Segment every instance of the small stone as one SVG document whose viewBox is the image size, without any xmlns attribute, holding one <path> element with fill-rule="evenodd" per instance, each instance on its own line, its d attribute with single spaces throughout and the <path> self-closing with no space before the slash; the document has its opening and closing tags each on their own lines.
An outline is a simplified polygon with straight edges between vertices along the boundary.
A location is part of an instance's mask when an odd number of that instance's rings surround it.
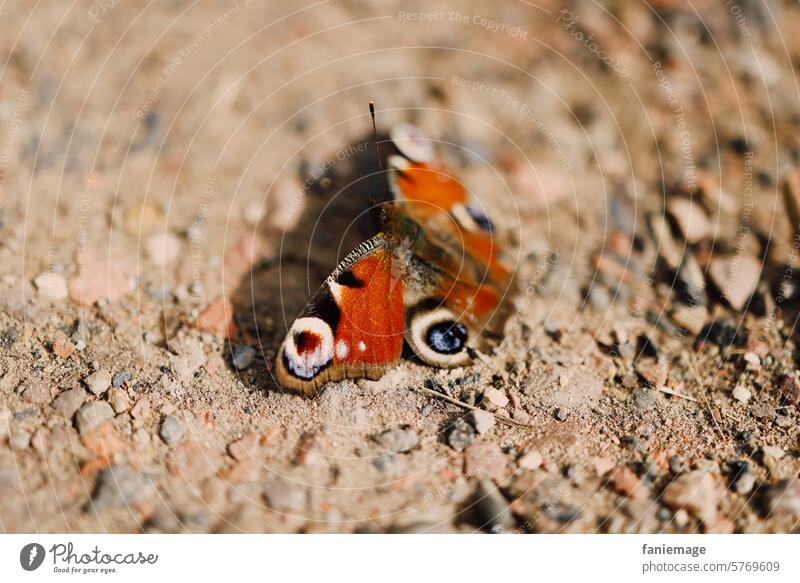
<svg viewBox="0 0 800 583">
<path fill-rule="evenodd" d="M 95 252 L 86 252 L 84 256 L 84 260 L 78 275 L 69 280 L 69 294 L 72 301 L 81 306 L 90 307 L 101 301 L 113 302 L 125 295 L 129 290 L 127 267 L 127 262 L 114 258 L 110 259 Z"/>
<path fill-rule="evenodd" d="M 190 441 L 177 446 L 168 451 L 166 458 L 168 470 L 174 475 L 180 476 L 191 483 L 197 483 L 217 473 L 223 462 L 222 456 L 217 452 L 209 447 L 196 442 Z"/>
<path fill-rule="evenodd" d="M 184 432 L 184 427 L 182 422 L 177 418 L 171 415 L 167 415 L 163 419 L 159 428 L 159 435 L 164 442 L 170 447 L 175 445 L 180 442 Z"/>
<path fill-rule="evenodd" d="M 302 435 L 298 441 L 295 452 L 295 464 L 303 466 L 317 466 L 323 464 L 324 457 L 320 450 L 321 441 L 317 433 L 307 432 Z"/>
<path fill-rule="evenodd" d="M 79 410 L 76 415 L 76 423 L 78 431 L 82 435 L 98 428 L 105 422 L 114 417 L 114 412 L 110 405 L 104 401 L 95 401 L 84 404 Z"/>
<path fill-rule="evenodd" d="M 518 459 L 517 462 L 520 468 L 531 470 L 539 468 L 544 463 L 543 457 L 539 451 L 535 450 L 529 450 Z"/>
<path fill-rule="evenodd" d="M 703 305 L 690 306 L 680 305 L 672 311 L 672 319 L 681 329 L 686 331 L 695 336 L 700 333 L 708 318 L 708 308 Z"/>
<path fill-rule="evenodd" d="M 643 486 L 640 479 L 633 470 L 626 466 L 617 469 L 611 476 L 611 483 L 615 491 L 623 495 L 632 499 L 642 499 L 646 497 L 646 490 Z"/>
<path fill-rule="evenodd" d="M 233 307 L 231 302 L 223 298 L 219 298 L 208 306 L 198 317 L 196 323 L 200 331 L 207 332 L 228 339 L 235 337 L 238 331 L 234 318 Z"/>
<path fill-rule="evenodd" d="M 508 397 L 501 391 L 495 388 L 491 387 L 484 390 L 484 398 L 496 408 L 504 408 L 508 405 L 509 401 Z"/>
<path fill-rule="evenodd" d="M 762 447 L 762 452 L 764 456 L 768 456 L 772 458 L 776 461 L 781 459 L 785 454 L 784 450 L 780 447 L 767 445 Z"/>
<path fill-rule="evenodd" d="M 105 369 L 99 369 L 84 379 L 85 384 L 94 395 L 99 396 L 103 394 L 111 386 L 112 380 L 110 372 Z"/>
<path fill-rule="evenodd" d="M 716 257 L 711 260 L 708 271 L 711 278 L 717 288 L 733 309 L 742 310 L 749 299 L 756 290 L 761 272 L 761 263 L 751 256 L 738 256 L 736 257 Z"/>
<path fill-rule="evenodd" d="M 744 404 L 748 403 L 752 396 L 751 391 L 741 385 L 737 385 L 732 392 L 732 396 L 738 401 Z"/>
<path fill-rule="evenodd" d="M 557 420 L 562 422 L 566 420 L 568 416 L 568 412 L 563 408 L 559 407 L 555 409 L 554 415 L 556 419 Z"/>
<path fill-rule="evenodd" d="M 484 477 L 498 480 L 502 480 L 507 463 L 507 458 L 502 452 L 497 444 L 484 441 L 479 441 L 471 444 L 464 451 L 464 471 L 467 476 L 472 477 Z"/>
<path fill-rule="evenodd" d="M 257 433 L 251 433 L 238 440 L 233 442 L 228 445 L 228 451 L 233 458 L 239 461 L 255 457 L 260 441 L 261 435 Z"/>
<path fill-rule="evenodd" d="M 66 358 L 72 355 L 76 351 L 76 346 L 69 341 L 64 341 L 58 340 L 53 343 L 52 348 L 55 355 L 61 358 Z"/>
<path fill-rule="evenodd" d="M 194 373 L 206 363 L 206 358 L 202 343 L 197 339 L 189 337 L 184 337 L 172 342 L 170 347 L 175 350 L 175 354 L 169 354 L 170 362 L 173 369 L 178 378 L 187 380 L 193 377 Z"/>
<path fill-rule="evenodd" d="M 117 414 L 127 411 L 130 407 L 130 399 L 127 393 L 123 388 L 115 387 L 108 392 L 108 400 L 114 410 Z"/>
<path fill-rule="evenodd" d="M 657 400 L 656 393 L 654 390 L 647 388 L 637 388 L 632 392 L 631 397 L 636 407 L 643 411 L 651 409 L 657 405 Z"/>
<path fill-rule="evenodd" d="M 386 431 L 380 434 L 375 437 L 376 441 L 382 446 L 396 453 L 405 453 L 416 447 L 419 443 L 417 432 L 409 428 L 402 429 L 401 428 Z"/>
<path fill-rule="evenodd" d="M 234 367 L 238 370 L 243 370 L 251 366 L 255 357 L 255 350 L 250 346 L 242 345 L 234 349 L 232 360 Z"/>
<path fill-rule="evenodd" d="M 685 528 L 688 525 L 690 517 L 687 511 L 683 509 L 679 509 L 674 515 L 673 520 L 678 528 L 681 529 Z"/>
<path fill-rule="evenodd" d="M 305 508 L 307 503 L 307 490 L 300 484 L 292 482 L 285 478 L 277 477 L 267 482 L 263 490 L 263 495 L 269 507 L 279 512 L 298 513 L 302 512 Z"/>
<path fill-rule="evenodd" d="M 713 523 L 717 516 L 717 502 L 721 497 L 717 490 L 714 478 L 710 473 L 704 471 L 696 470 L 678 477 L 667 486 L 662 495 L 663 502 L 674 511 L 685 509 L 694 516 L 705 523 Z"/>
<path fill-rule="evenodd" d="M 454 421 L 450 430 L 447 436 L 447 442 L 455 451 L 463 451 L 468 445 L 474 441 L 475 437 L 475 429 L 461 417 L 460 417 Z"/>
<path fill-rule="evenodd" d="M 712 233 L 712 225 L 704 209 L 690 199 L 682 197 L 673 197 L 667 203 L 667 210 L 679 229 L 681 233 L 688 243 L 693 244 L 698 242 L 703 239 L 708 238 Z"/>
<path fill-rule="evenodd" d="M 609 457 L 605 456 L 597 456 L 592 460 L 592 464 L 598 476 L 602 477 L 613 469 L 616 465 L 613 459 Z"/>
<path fill-rule="evenodd" d="M 494 415 L 487 411 L 479 409 L 471 411 L 471 417 L 475 428 L 479 434 L 483 434 L 494 428 L 496 421 Z"/>
<path fill-rule="evenodd" d="M 259 470 L 259 466 L 254 459 L 244 459 L 246 460 L 238 461 L 227 473 L 227 479 L 231 484 L 255 482 L 258 478 Z"/>
<path fill-rule="evenodd" d="M 659 362 L 648 359 L 641 358 L 636 361 L 635 370 L 643 380 L 653 387 L 662 387 L 666 384 L 668 373 L 666 361 Z"/>
<path fill-rule="evenodd" d="M 10 431 L 9 440 L 9 445 L 13 451 L 22 451 L 28 448 L 30 444 L 32 436 L 31 432 L 28 429 L 20 427 L 15 427 Z"/>
<path fill-rule="evenodd" d="M 56 301 L 65 299 L 68 295 L 68 289 L 66 280 L 62 274 L 50 272 L 45 272 L 38 275 L 34 278 L 34 283 L 41 298 L 48 301 Z"/>
<path fill-rule="evenodd" d="M 767 403 L 763 403 L 759 402 L 754 405 L 750 408 L 750 413 L 758 419 L 767 420 L 772 420 L 776 416 L 776 412 L 774 407 Z"/>
<path fill-rule="evenodd" d="M 149 399 L 142 397 L 136 403 L 132 409 L 131 412 L 132 417 L 136 419 L 145 419 L 149 417 L 151 413 L 151 409 Z"/>
<path fill-rule="evenodd" d="M 85 390 L 81 388 L 75 388 L 64 391 L 55 398 L 53 402 L 53 406 L 56 412 L 68 419 L 71 419 L 86 400 L 88 396 Z"/>
<path fill-rule="evenodd" d="M 123 219 L 123 228 L 126 233 L 134 237 L 150 234 L 158 230 L 163 228 L 164 220 L 164 216 L 160 208 L 155 204 L 145 200 L 138 204 L 131 206 L 125 213 Z"/>
<path fill-rule="evenodd" d="M 118 509 L 128 509 L 134 504 L 151 495 L 155 490 L 155 486 L 148 475 L 137 471 L 127 466 L 111 465 L 105 469 L 99 474 L 96 487 L 89 507 L 97 510 Z"/>
<path fill-rule="evenodd" d="M 756 479 L 754 475 L 750 472 L 745 472 L 739 476 L 735 483 L 735 488 L 737 493 L 741 495 L 746 495 L 750 493 L 753 489 L 755 485 Z"/>
<path fill-rule="evenodd" d="M 154 234 L 148 237 L 145 244 L 146 249 L 150 258 L 156 265 L 163 266 L 173 262 L 179 256 L 181 247 L 181 241 L 173 234 L 167 231 Z"/>
<path fill-rule="evenodd" d="M 36 404 L 43 404 L 51 401 L 51 396 L 49 387 L 44 381 L 34 380 L 22 391 L 22 397 L 28 402 Z"/>
<path fill-rule="evenodd" d="M 122 371 L 113 375 L 111 380 L 111 384 L 115 387 L 121 387 L 131 379 L 133 375 L 127 371 Z"/>
<path fill-rule="evenodd" d="M 758 355 L 754 352 L 747 352 L 743 355 L 743 359 L 746 363 L 746 370 L 757 370 L 761 364 L 761 360 Z"/>
<path fill-rule="evenodd" d="M 762 502 L 766 516 L 800 516 L 800 480 L 796 479 L 788 479 L 781 481 L 774 485 L 765 488 L 762 497 Z"/>
<path fill-rule="evenodd" d="M 725 518 L 718 518 L 714 523 L 704 525 L 704 533 L 709 534 L 732 534 L 735 530 L 735 523 L 729 519 Z"/>
<path fill-rule="evenodd" d="M 112 422 L 106 422 L 98 429 L 85 434 L 81 438 L 83 445 L 97 456 L 102 459 L 109 461 L 113 458 L 114 454 L 125 449 L 127 445 L 120 437 Z"/>
<path fill-rule="evenodd" d="M 780 395 L 785 402 L 791 405 L 795 405 L 800 403 L 800 380 L 786 376 L 779 384 Z"/>
<path fill-rule="evenodd" d="M 31 436 L 31 445 L 35 451 L 44 456 L 48 451 L 48 439 L 49 431 L 45 427 L 41 427 Z"/>
</svg>

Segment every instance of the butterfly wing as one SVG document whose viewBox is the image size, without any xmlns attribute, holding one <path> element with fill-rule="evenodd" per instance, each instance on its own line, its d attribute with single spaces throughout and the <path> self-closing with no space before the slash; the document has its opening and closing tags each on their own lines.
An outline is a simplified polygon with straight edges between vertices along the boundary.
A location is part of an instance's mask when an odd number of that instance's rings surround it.
<svg viewBox="0 0 800 583">
<path fill-rule="evenodd" d="M 403 278 L 384 234 L 378 234 L 350 253 L 326 280 L 292 325 L 279 350 L 276 361 L 276 369 L 279 383 L 313 397 L 324 383 L 349 378 L 364 378 L 377 379 L 401 357 L 404 325 Z"/>
</svg>

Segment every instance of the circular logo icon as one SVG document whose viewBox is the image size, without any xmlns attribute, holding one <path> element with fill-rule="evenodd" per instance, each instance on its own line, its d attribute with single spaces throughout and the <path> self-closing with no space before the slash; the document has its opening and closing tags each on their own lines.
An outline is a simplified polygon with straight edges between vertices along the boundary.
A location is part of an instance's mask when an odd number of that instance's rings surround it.
<svg viewBox="0 0 800 583">
<path fill-rule="evenodd" d="M 20 553 L 20 563 L 23 569 L 27 571 L 33 571 L 40 567 L 45 558 L 45 550 L 43 546 L 37 543 L 29 543 L 23 547 Z"/>
</svg>

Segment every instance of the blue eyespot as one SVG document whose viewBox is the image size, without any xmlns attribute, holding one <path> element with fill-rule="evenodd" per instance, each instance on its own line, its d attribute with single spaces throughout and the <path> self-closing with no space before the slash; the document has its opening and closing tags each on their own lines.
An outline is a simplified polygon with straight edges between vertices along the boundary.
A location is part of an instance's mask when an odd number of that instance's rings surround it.
<svg viewBox="0 0 800 583">
<path fill-rule="evenodd" d="M 483 231 L 491 233 L 493 230 L 493 224 L 486 214 L 479 209 L 469 203 L 466 207 L 468 214 Z"/>
<path fill-rule="evenodd" d="M 442 354 L 454 354 L 462 351 L 466 343 L 468 335 L 466 327 L 459 323 L 454 321 L 444 321 L 433 325 L 428 330 L 426 334 L 426 341 L 429 347 L 435 351 Z"/>
</svg>

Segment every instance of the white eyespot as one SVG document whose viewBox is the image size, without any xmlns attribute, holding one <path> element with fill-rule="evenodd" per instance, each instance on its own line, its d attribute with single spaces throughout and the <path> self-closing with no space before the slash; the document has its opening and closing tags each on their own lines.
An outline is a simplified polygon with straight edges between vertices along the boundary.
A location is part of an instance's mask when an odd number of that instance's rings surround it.
<svg viewBox="0 0 800 583">
<path fill-rule="evenodd" d="M 399 123 L 391 129 L 390 136 L 393 142 L 400 152 L 410 160 L 417 162 L 429 162 L 433 160 L 435 155 L 433 145 L 430 139 L 417 127 L 407 123 Z"/>
<path fill-rule="evenodd" d="M 333 333 L 329 325 L 320 318 L 312 317 L 303 317 L 296 320 L 293 324 L 284 342 L 283 349 L 283 355 L 284 365 L 291 374 L 303 380 L 309 380 L 313 378 L 330 363 L 333 357 L 334 349 Z"/>
<path fill-rule="evenodd" d="M 359 341 L 358 346 L 359 350 L 362 352 L 366 351 L 366 345 L 363 341 Z"/>
<path fill-rule="evenodd" d="M 461 227 L 467 231 L 474 232 L 491 233 L 493 228 L 490 219 L 478 208 L 471 205 L 466 205 L 458 203 L 451 207 L 451 212 Z"/>
<path fill-rule="evenodd" d="M 414 313 L 405 334 L 406 340 L 417 355 L 428 364 L 441 367 L 455 367 L 467 364 L 470 360 L 467 349 L 469 338 L 469 333 L 466 327 L 458 321 L 452 312 L 446 308 L 442 307 L 427 311 L 419 311 Z"/>
<path fill-rule="evenodd" d="M 336 355 L 338 359 L 342 360 L 346 358 L 349 352 L 349 348 L 348 344 L 343 340 L 339 340 L 341 341 L 336 342 Z"/>
</svg>

